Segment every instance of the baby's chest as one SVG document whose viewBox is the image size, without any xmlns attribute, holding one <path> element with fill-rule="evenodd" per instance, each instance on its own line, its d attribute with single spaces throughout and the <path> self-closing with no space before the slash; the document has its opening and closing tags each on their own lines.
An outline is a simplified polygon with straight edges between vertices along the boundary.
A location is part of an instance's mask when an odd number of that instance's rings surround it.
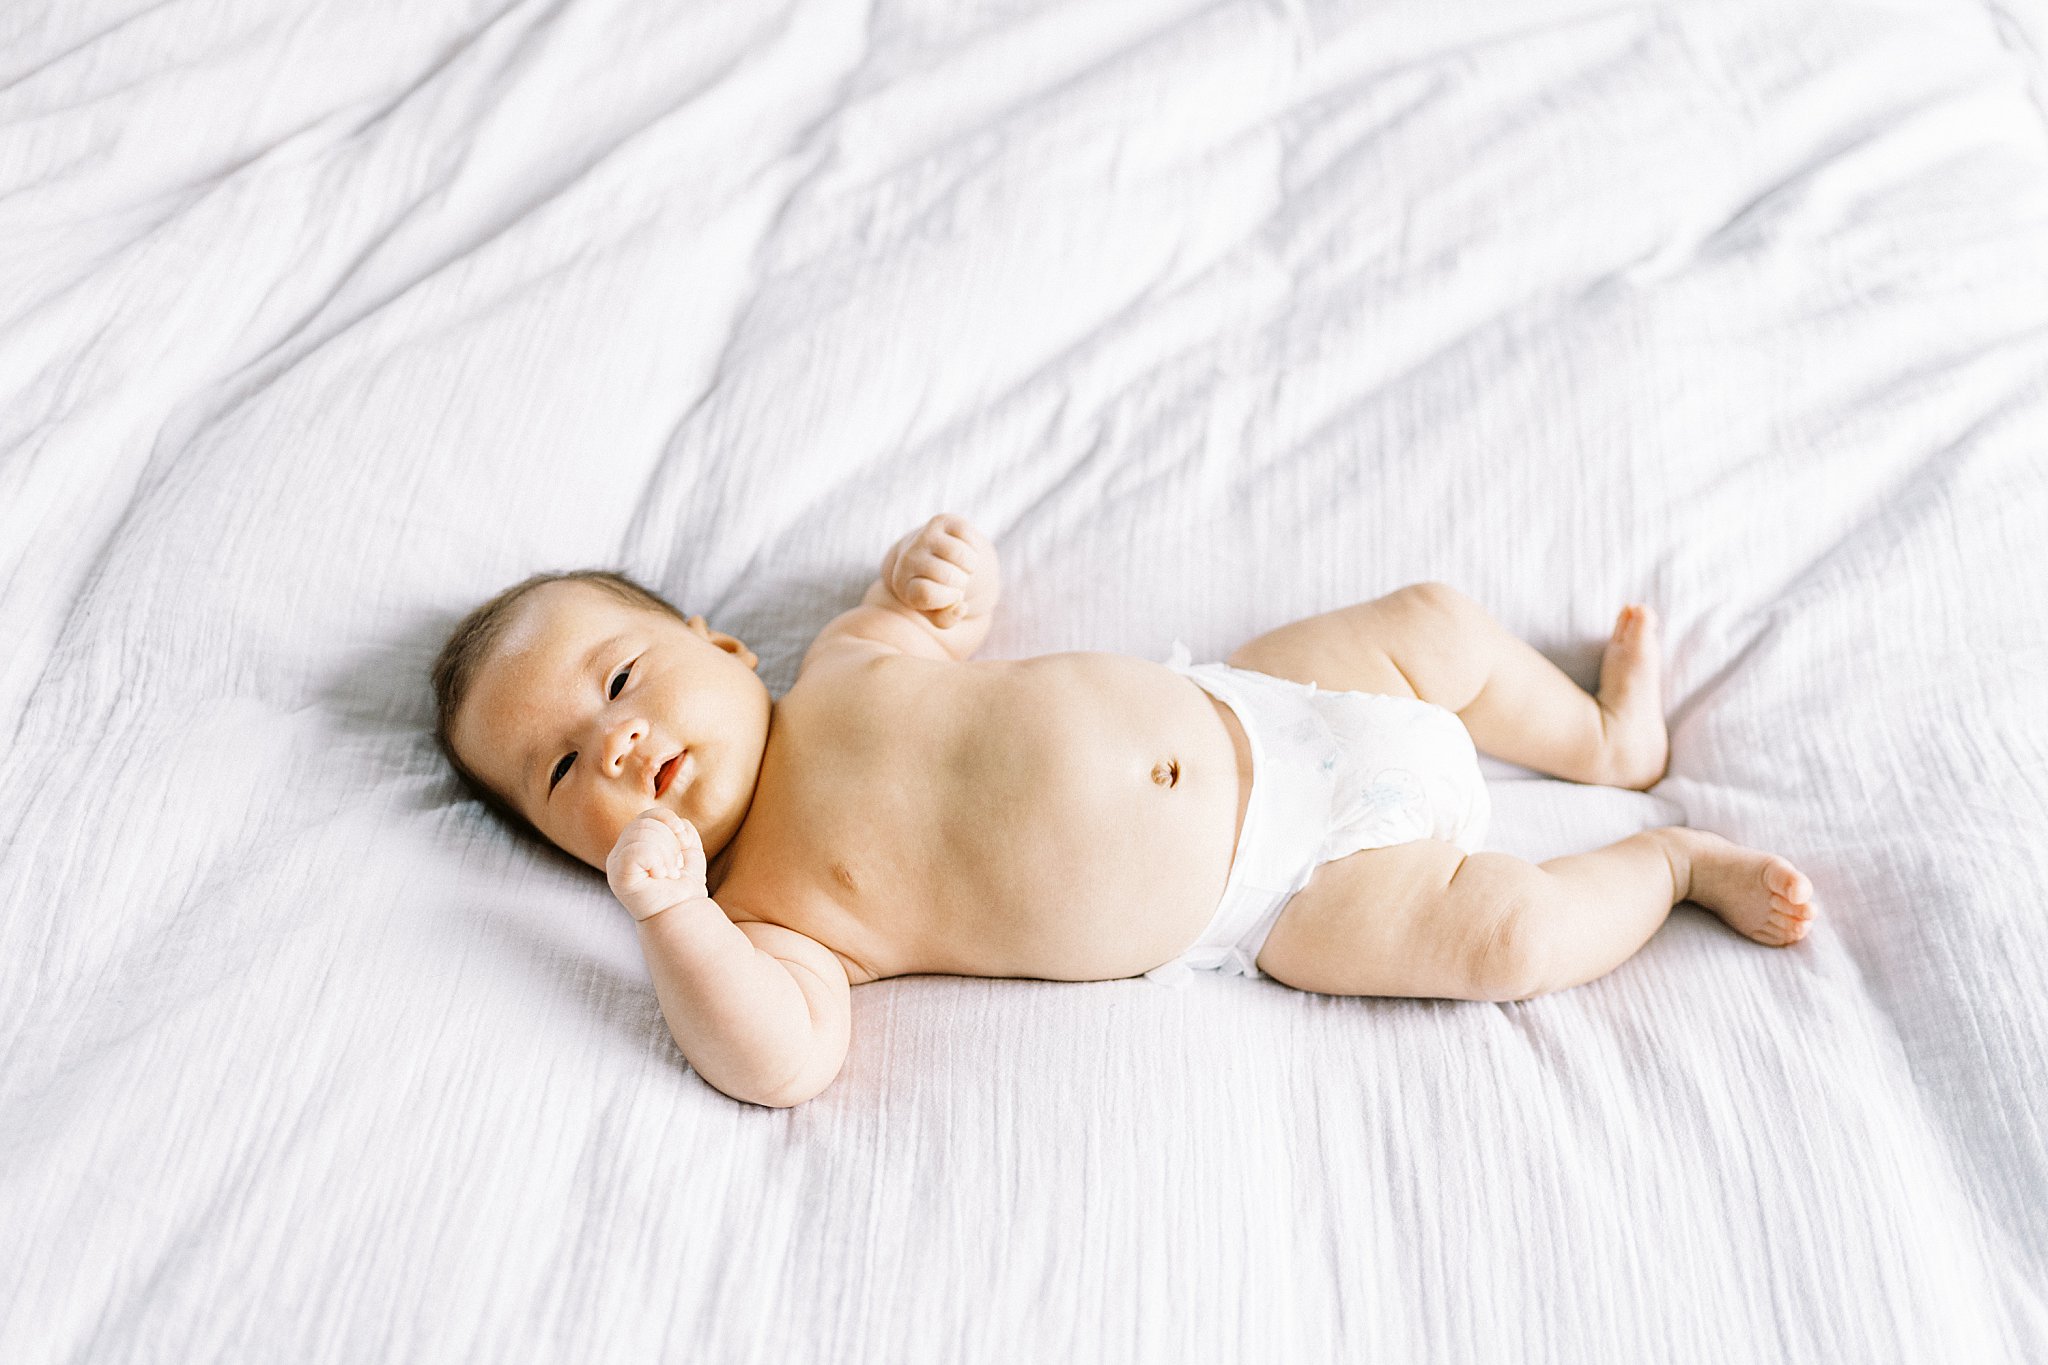
<svg viewBox="0 0 2048 1365">
<path fill-rule="evenodd" d="M 1152 937 L 1205 921 L 1224 885 L 1240 806 L 1239 772 L 1230 737 L 1198 688 L 1151 697 L 1128 709 L 1056 676 L 1036 680 L 1042 685 L 984 696 L 973 717 L 947 713 L 890 737 L 875 711 L 867 713 L 868 744 L 821 754 L 778 793 L 773 814 L 761 824 L 755 884 L 777 922 L 818 939 L 879 977 L 917 969 L 1027 975 L 1135 958 L 1153 950 Z"/>
</svg>

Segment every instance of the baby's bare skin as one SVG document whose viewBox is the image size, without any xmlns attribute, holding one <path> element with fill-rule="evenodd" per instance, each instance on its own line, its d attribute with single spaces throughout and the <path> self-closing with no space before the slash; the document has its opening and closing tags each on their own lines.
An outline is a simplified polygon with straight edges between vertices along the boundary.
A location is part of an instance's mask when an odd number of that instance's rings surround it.
<svg viewBox="0 0 2048 1365">
<path fill-rule="evenodd" d="M 845 614 L 816 639 L 788 693 L 770 709 L 743 646 L 576 582 L 541 587 L 456 721 L 457 748 L 556 844 L 598 868 L 634 815 L 664 808 L 695 824 L 710 856 L 706 889 L 729 920 L 782 926 L 832 949 L 852 985 L 913 972 L 1090 980 L 1136 975 L 1174 956 L 1200 933 L 1222 892 L 1249 789 L 1249 746 L 1229 709 L 1166 666 L 1112 653 L 1067 653 L 1014 661 L 953 661 L 946 649 L 971 650 L 987 630 L 986 607 L 950 628 L 956 639 L 872 605 Z M 583 720 L 582 744 L 565 737 L 547 753 L 576 754 L 558 791 L 522 787 L 506 755 Z M 591 691 L 584 715 L 558 715 L 577 680 L 563 664 L 616 635 L 621 642 L 579 680 Z M 657 798 L 658 766 L 680 747 L 691 760 Z M 615 700 L 603 684 L 630 661 Z M 996 592 L 992 548 L 982 582 Z"/>
<path fill-rule="evenodd" d="M 572 582 L 537 588 L 450 728 L 464 761 L 558 845 L 606 873 L 636 922 L 670 1029 L 700 1075 L 729 1094 L 767 1104 L 799 1103 L 830 1083 L 847 1050 L 849 986 L 912 972 L 1091 980 L 1133 976 L 1174 958 L 1201 934 L 1223 893 L 1251 789 L 1251 750 L 1234 712 L 1181 674 L 1148 660 L 1101 652 L 973 662 L 1000 590 L 994 547 L 962 518 L 939 516 L 892 547 L 862 605 L 834 620 L 812 645 L 788 694 L 771 704 L 740 641 Z M 1668 828 L 1541 867 L 1426 840 L 1325 863 L 1279 917 L 1258 966 L 1286 984 L 1336 993 L 1520 998 L 1601 975 L 1640 946 L 1678 900 L 1691 895 L 1760 943 L 1795 942 L 1811 917 L 1811 888 L 1788 862 L 1699 831 Z M 1647 788 L 1667 762 L 1653 617 L 1632 608 L 1618 621 L 1596 699 L 1441 584 L 1424 586 L 1272 631 L 1231 656 L 1230 663 L 1321 685 L 1423 697 L 1457 712 L 1482 750 L 1573 779 Z M 1545 938 L 1548 950 L 1501 955 L 1502 915 L 1512 902 L 1520 939 Z"/>
<path fill-rule="evenodd" d="M 1092 981 L 1136 975 L 1169 960 L 1199 936 L 1222 893 L 1249 789 L 1249 750 L 1233 716 L 1193 683 L 1160 664 L 1109 653 L 1066 653 L 1013 661 L 951 662 L 830 643 L 812 652 L 795 684 L 778 704 L 753 808 L 709 889 L 729 917 L 778 923 L 826 944 L 839 955 L 853 984 L 914 972 Z"/>
</svg>

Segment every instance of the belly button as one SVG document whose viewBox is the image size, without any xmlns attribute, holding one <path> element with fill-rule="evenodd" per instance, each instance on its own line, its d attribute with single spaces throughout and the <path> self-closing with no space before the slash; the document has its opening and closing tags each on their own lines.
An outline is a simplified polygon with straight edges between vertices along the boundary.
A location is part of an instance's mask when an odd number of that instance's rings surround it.
<svg viewBox="0 0 2048 1365">
<path fill-rule="evenodd" d="M 1156 784 L 1169 787 L 1177 786 L 1181 768 L 1176 759 L 1156 764 L 1151 775 Z"/>
</svg>

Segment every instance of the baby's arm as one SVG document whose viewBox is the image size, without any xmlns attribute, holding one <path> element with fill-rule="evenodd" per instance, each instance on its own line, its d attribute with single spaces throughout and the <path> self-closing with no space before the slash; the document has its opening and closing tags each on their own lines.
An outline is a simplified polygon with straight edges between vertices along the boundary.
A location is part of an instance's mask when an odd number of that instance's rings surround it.
<svg viewBox="0 0 2048 1365">
<path fill-rule="evenodd" d="M 767 923 L 734 924 L 705 892 L 706 859 L 695 827 L 665 808 L 650 808 L 628 825 L 607 860 L 607 876 L 615 895 L 634 916 L 664 1018 L 680 1051 L 704 1080 L 732 1098 L 771 1107 L 789 1107 L 814 1097 L 836 1077 L 847 1053 L 850 1036 L 850 986 L 843 965 L 832 951 L 801 934 Z"/>
</svg>

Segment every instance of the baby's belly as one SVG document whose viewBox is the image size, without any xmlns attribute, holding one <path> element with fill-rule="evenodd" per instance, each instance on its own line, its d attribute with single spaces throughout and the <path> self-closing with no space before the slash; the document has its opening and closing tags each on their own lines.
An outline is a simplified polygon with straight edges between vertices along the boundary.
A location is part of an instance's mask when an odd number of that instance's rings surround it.
<svg viewBox="0 0 2048 1365">
<path fill-rule="evenodd" d="M 1095 981 L 1138 974 L 1173 958 L 1199 937 L 1222 897 L 1249 788 L 1250 752 L 1234 717 L 1186 677 L 1148 660 L 1115 654 L 1074 653 L 953 665 L 897 656 L 800 681 L 781 701 L 754 804 L 715 897 L 737 919 L 765 919 L 809 936 L 838 953 L 854 983 L 917 972 Z"/>
<path fill-rule="evenodd" d="M 756 799 L 726 886 L 712 888 L 734 919 L 767 919 L 826 943 L 858 982 L 921 972 L 1099 981 L 1148 971 L 1195 943 L 1224 894 L 1252 763 L 1234 717 L 1177 671 L 1129 655 L 1071 654 L 955 664 L 899 658 L 795 687 L 778 708 L 778 728 Z"/>
<path fill-rule="evenodd" d="M 1065 654 L 1018 661 L 985 688 L 978 722 L 945 779 L 944 845 L 932 862 L 925 915 L 903 922 L 900 946 L 906 970 L 1089 981 L 1135 975 L 1171 959 L 1198 937 L 1216 908 L 1227 878 L 1245 789 L 1237 744 L 1210 697 L 1181 675 L 1146 660 L 1110 654 Z"/>
</svg>

